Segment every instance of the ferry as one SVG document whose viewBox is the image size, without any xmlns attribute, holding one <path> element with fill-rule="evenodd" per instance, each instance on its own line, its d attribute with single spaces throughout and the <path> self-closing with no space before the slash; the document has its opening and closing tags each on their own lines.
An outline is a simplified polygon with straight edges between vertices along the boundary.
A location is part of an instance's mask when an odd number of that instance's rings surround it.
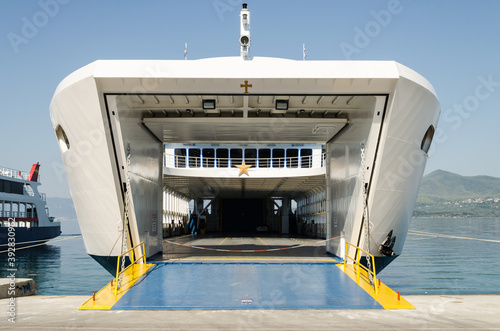
<svg viewBox="0 0 500 331">
<path fill-rule="evenodd" d="M 46 198 L 45 194 L 38 191 L 38 187 L 41 185 L 40 181 L 39 172 L 40 164 L 37 163 L 32 166 L 30 173 L 3 167 L 0 167 L 0 251 L 7 250 L 7 246 L 11 247 L 10 242 L 16 248 L 30 246 L 37 246 L 45 243 L 49 240 L 59 236 L 61 232 L 60 222 L 55 222 L 53 217 L 49 215 L 49 210 L 46 203 Z"/>
<path fill-rule="evenodd" d="M 70 74 L 57 87 L 50 106 L 50 116 L 61 153 L 87 253 L 112 272 L 116 269 L 117 257 L 143 242 L 146 258 L 152 259 L 163 254 L 163 238 L 175 234 L 198 233 L 245 233 L 268 232 L 281 236 L 298 235 L 325 239 L 326 253 L 343 258 L 350 248 L 348 242 L 373 255 L 378 270 L 383 269 L 402 252 L 421 180 L 440 113 L 440 105 L 434 89 L 426 79 L 406 66 L 393 61 L 311 61 L 251 56 L 250 12 L 245 4 L 240 13 L 240 56 L 185 60 L 97 60 Z"/>
</svg>

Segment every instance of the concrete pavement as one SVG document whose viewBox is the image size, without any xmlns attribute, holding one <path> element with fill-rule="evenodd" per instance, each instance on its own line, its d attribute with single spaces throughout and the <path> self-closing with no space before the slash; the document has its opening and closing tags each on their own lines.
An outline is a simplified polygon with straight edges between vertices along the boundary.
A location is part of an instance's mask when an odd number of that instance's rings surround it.
<svg viewBox="0 0 500 331">
<path fill-rule="evenodd" d="M 63 330 L 84 329 L 89 330 L 158 329 L 189 330 L 370 330 L 500 330 L 500 295 L 409 295 L 404 297 L 417 308 L 413 310 L 174 310 L 102 311 L 83 311 L 77 309 L 89 296 L 36 296 L 16 298 L 15 305 L 15 324 L 8 321 L 9 299 L 0 299 L 0 306 L 3 311 L 0 329 L 53 330 Z"/>
</svg>

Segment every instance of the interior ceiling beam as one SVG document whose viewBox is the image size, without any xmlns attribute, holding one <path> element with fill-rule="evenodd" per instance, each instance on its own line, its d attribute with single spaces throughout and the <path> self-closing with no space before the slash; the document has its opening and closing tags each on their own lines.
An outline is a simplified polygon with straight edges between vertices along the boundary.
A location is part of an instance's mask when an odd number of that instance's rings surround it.
<svg viewBox="0 0 500 331">
<path fill-rule="evenodd" d="M 209 141 L 216 143 L 226 142 L 235 143 L 246 143 L 250 140 L 257 139 L 260 135 L 266 138 L 266 143 L 287 143 L 291 142 L 314 143 L 326 143 L 346 125 L 348 120 L 344 118 L 303 118 L 299 117 L 285 118 L 273 125 L 268 118 L 243 118 L 239 117 L 231 118 L 226 117 L 222 118 L 193 117 L 193 110 L 190 117 L 169 118 L 144 118 L 143 123 L 157 138 L 165 143 L 183 142 L 188 143 L 205 142 Z"/>
<path fill-rule="evenodd" d="M 272 178 L 235 178 L 187 177 L 164 175 L 163 184 L 167 189 L 171 189 L 191 198 L 210 198 L 214 197 L 225 198 L 233 198 L 237 196 L 244 198 L 264 198 L 276 196 L 288 197 L 292 198 L 309 195 L 313 192 L 322 192 L 325 188 L 325 175 L 306 177 Z M 211 191 L 206 188 L 211 187 Z"/>
</svg>

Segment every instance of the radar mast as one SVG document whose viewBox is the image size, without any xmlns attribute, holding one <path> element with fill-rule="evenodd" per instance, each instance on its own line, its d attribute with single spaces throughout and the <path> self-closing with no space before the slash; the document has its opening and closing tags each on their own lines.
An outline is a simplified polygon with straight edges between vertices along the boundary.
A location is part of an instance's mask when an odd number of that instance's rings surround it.
<svg viewBox="0 0 500 331">
<path fill-rule="evenodd" d="M 250 12 L 247 8 L 247 3 L 242 3 L 242 9 L 240 13 L 240 36 L 239 40 L 240 46 L 240 51 L 241 55 L 244 60 L 250 60 L 251 58 L 249 54 L 250 48 Z"/>
</svg>

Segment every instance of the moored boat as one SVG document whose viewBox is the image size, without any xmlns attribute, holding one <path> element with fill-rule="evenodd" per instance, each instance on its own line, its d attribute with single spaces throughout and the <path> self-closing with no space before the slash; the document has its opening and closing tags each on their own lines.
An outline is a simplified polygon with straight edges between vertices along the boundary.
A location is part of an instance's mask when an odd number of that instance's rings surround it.
<svg viewBox="0 0 500 331">
<path fill-rule="evenodd" d="M 61 231 L 60 222 L 55 222 L 53 217 L 49 216 L 49 211 L 46 202 L 46 197 L 44 193 L 39 193 L 38 188 L 41 184 L 39 174 L 40 165 L 37 163 L 32 166 L 30 173 L 7 168 L 0 167 L 0 251 L 5 251 L 7 246 L 17 248 L 46 243 L 47 241 L 60 235 Z"/>
</svg>

